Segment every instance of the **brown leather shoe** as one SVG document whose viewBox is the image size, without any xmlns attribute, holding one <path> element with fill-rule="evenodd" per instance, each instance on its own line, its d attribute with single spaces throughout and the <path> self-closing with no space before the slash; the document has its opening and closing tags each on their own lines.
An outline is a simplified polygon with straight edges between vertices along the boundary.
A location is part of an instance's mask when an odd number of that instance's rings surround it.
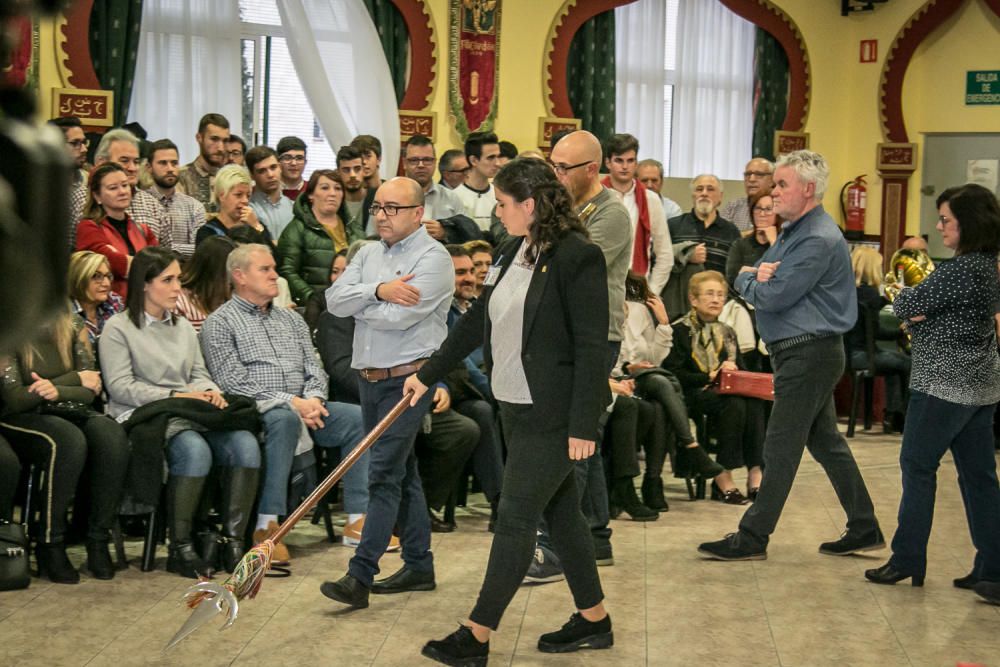
<svg viewBox="0 0 1000 667">
<path fill-rule="evenodd" d="M 290 564 L 290 553 L 287 546 L 283 542 L 279 542 L 274 545 L 272 553 L 271 563 L 275 565 L 286 566 Z M 259 529 L 254 531 L 253 536 L 253 541 L 255 545 L 260 543 L 274 535 L 277 531 L 279 527 L 275 521 L 270 521 L 266 529 Z"/>
</svg>

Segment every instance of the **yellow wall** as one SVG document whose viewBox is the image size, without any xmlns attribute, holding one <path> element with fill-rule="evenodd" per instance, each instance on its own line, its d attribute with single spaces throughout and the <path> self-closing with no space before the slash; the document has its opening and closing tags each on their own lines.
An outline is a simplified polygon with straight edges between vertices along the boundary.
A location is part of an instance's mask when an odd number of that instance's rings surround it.
<svg viewBox="0 0 1000 667">
<path fill-rule="evenodd" d="M 44 19 L 39 21 L 39 84 L 38 117 L 40 121 L 51 117 L 51 111 L 52 89 L 64 87 L 58 70 L 56 57 L 55 22 L 51 19 Z"/>
</svg>

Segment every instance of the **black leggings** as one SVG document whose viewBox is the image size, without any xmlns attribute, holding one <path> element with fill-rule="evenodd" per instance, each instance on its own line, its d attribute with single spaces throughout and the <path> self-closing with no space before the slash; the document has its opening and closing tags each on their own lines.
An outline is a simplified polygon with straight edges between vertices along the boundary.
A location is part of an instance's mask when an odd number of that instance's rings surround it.
<svg viewBox="0 0 1000 667">
<path fill-rule="evenodd" d="M 690 428 L 689 414 L 685 404 L 683 390 L 679 382 L 673 374 L 664 372 L 642 373 L 636 379 L 636 386 L 642 396 L 659 402 L 665 411 L 667 422 L 672 428 L 677 438 L 680 448 L 695 442 L 695 438 L 692 434 Z"/>
<path fill-rule="evenodd" d="M 553 425 L 553 415 L 542 407 L 500 403 L 501 422 L 508 449 L 495 533 L 484 581 L 476 604 L 469 619 L 496 631 L 504 611 L 517 591 L 531 563 L 539 521 L 544 515 L 554 549 L 560 560 L 577 609 L 596 607 L 604 598 L 597 570 L 593 541 L 586 521 L 581 511 L 573 464 L 568 455 L 568 433 L 566 424 Z"/>
<path fill-rule="evenodd" d="M 756 399 L 732 395 L 722 395 L 710 390 L 699 389 L 690 393 L 691 412 L 696 415 L 707 415 L 710 429 L 715 435 L 718 445 L 717 462 L 728 470 L 745 467 L 749 468 L 761 466 L 763 461 L 763 445 L 765 426 L 763 401 Z"/>
<path fill-rule="evenodd" d="M 117 514 L 129 458 L 128 440 L 123 428 L 109 417 L 99 416 L 89 418 L 80 426 L 57 416 L 23 413 L 5 416 L 0 423 L 0 433 L 6 437 L 24 465 L 34 464 L 43 468 L 47 474 L 43 487 L 42 514 L 38 538 L 43 543 L 62 543 L 66 527 L 66 513 L 75 491 L 78 480 L 86 465 L 91 491 L 91 508 L 88 539 L 105 540 Z"/>
<path fill-rule="evenodd" d="M 663 407 L 657 402 L 642 400 L 625 396 L 618 396 L 615 401 L 613 411 L 606 430 L 606 436 L 602 443 L 602 455 L 607 457 L 611 479 L 632 478 L 638 475 L 640 471 L 637 454 L 637 447 L 641 445 L 646 453 L 646 477 L 660 477 L 666 456 L 666 438 Z"/>
<path fill-rule="evenodd" d="M 0 437 L 0 521 L 11 521 L 13 517 L 13 503 L 20 475 L 21 466 L 17 457 L 10 445 L 4 438 Z"/>
</svg>

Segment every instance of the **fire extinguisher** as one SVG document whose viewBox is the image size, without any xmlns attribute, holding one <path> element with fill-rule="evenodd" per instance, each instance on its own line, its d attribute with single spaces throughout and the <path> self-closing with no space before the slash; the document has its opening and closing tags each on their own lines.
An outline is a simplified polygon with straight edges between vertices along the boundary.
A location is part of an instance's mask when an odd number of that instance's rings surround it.
<svg viewBox="0 0 1000 667">
<path fill-rule="evenodd" d="M 845 237 L 852 239 L 861 239 L 864 233 L 867 202 L 867 190 L 865 186 L 865 175 L 861 175 L 844 185 L 841 191 L 841 209 L 845 227 Z"/>
</svg>

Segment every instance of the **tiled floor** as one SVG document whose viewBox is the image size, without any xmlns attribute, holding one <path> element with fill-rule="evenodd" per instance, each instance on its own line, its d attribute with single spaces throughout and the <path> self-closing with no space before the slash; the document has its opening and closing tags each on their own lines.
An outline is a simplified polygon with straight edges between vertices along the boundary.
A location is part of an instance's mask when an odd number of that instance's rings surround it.
<svg viewBox="0 0 1000 667">
<path fill-rule="evenodd" d="M 951 578 L 967 574 L 973 555 L 951 460 L 943 463 L 926 587 L 879 587 L 865 582 L 861 571 L 882 562 L 887 552 L 867 558 L 835 558 L 818 555 L 816 545 L 841 533 L 844 519 L 832 489 L 818 466 L 806 456 L 766 561 L 739 563 L 708 562 L 697 557 L 695 545 L 733 530 L 743 509 L 706 501 L 687 503 L 682 484 L 672 480 L 667 491 L 672 510 L 654 523 L 613 522 L 616 565 L 600 570 L 615 626 L 616 646 L 611 650 L 549 657 L 534 650 L 538 634 L 559 627 L 573 609 L 564 582 L 520 589 L 492 643 L 491 665 L 632 665 L 837 666 L 957 665 L 958 661 L 1000 666 L 1000 609 L 951 586 Z M 482 577 L 490 542 L 482 504 L 462 515 L 458 532 L 435 536 L 438 588 L 434 592 L 372 598 L 371 608 L 347 613 L 319 593 L 319 584 L 344 572 L 351 551 L 324 542 L 322 532 L 311 526 L 293 532 L 294 576 L 267 580 L 259 598 L 243 602 L 236 626 L 222 632 L 205 627 L 167 654 L 160 651 L 188 614 L 177 602 L 189 582 L 163 571 L 163 548 L 158 571 L 144 574 L 134 566 L 108 583 L 85 578 L 79 586 L 60 586 L 34 581 L 28 590 L 0 594 L 0 665 L 309 665 L 431 665 L 418 655 L 422 642 L 448 634 L 470 609 Z M 898 438 L 860 434 L 852 442 L 888 537 L 893 532 L 899 495 Z M 389 574 L 401 563 L 396 555 L 383 560 Z M 139 542 L 128 545 L 136 554 Z"/>
</svg>

